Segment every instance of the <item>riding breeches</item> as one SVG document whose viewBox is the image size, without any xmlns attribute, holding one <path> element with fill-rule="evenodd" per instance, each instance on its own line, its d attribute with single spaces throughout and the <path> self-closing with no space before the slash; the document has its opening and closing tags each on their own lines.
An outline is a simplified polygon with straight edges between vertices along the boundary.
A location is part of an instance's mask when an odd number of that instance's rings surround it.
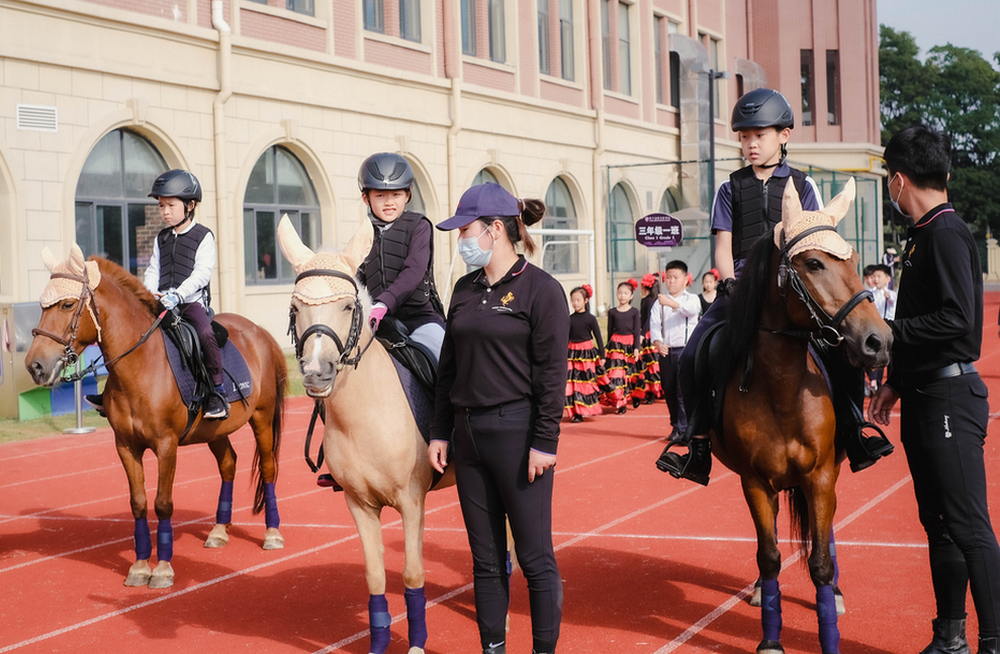
<svg viewBox="0 0 1000 654">
<path fill-rule="evenodd" d="M 530 400 L 520 400 L 487 409 L 461 409 L 456 411 L 453 463 L 456 468 L 458 494 L 473 557 L 474 588 L 477 620 L 484 649 L 505 640 L 505 624 L 509 601 L 509 581 L 507 565 L 506 519 L 510 523 L 519 565 L 527 582 L 535 647 L 540 651 L 552 651 L 559 637 L 563 592 L 552 541 L 551 516 L 554 469 L 550 468 L 529 484 L 527 478 L 528 458 L 535 417 Z"/>
<path fill-rule="evenodd" d="M 901 437 L 911 473 L 920 519 L 928 538 L 931 573 L 939 619 L 961 619 L 965 617 L 966 595 L 970 585 L 981 637 L 1000 637 L 1000 547 L 990 521 L 987 505 L 987 484 L 984 460 L 984 443 L 989 412 L 986 387 L 977 372 L 896 390 L 901 393 Z"/>
<path fill-rule="evenodd" d="M 201 346 L 203 359 L 207 372 L 211 376 L 216 387 L 220 386 L 223 382 L 223 373 L 220 350 L 208 314 L 203 305 L 197 302 L 181 304 L 179 308 L 184 318 L 193 325 L 198 336 Z"/>
<path fill-rule="evenodd" d="M 700 319 L 690 335 L 687 343 L 680 357 L 677 373 L 678 395 L 686 412 L 685 419 L 690 418 L 690 412 L 697 408 L 699 399 L 696 387 L 695 366 L 695 357 L 698 346 L 704 334 L 712 327 L 718 323 L 727 319 L 728 311 L 729 297 L 720 294 Z"/>
</svg>

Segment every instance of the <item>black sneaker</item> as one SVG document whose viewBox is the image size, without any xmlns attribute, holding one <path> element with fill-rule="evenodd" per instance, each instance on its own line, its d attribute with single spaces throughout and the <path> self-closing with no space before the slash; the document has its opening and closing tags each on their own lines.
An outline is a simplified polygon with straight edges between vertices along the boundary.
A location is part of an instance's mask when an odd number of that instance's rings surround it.
<svg viewBox="0 0 1000 654">
<path fill-rule="evenodd" d="M 618 408 L 617 413 L 617 414 L 621 415 L 625 414 L 627 410 L 626 406 L 622 406 Z"/>
<path fill-rule="evenodd" d="M 641 404 L 641 400 L 638 398 L 633 398 L 632 404 L 634 409 L 638 409 Z"/>
<path fill-rule="evenodd" d="M 682 478 L 690 480 L 704 486 L 708 485 L 712 462 L 710 441 L 705 438 L 698 438 L 691 441 L 688 454 L 683 456 L 669 450 L 678 443 L 676 441 L 668 444 L 656 462 L 657 469 L 671 474 L 675 478 Z"/>
<path fill-rule="evenodd" d="M 584 420 L 582 415 L 577 414 L 572 417 L 571 422 L 574 423 L 580 423 Z"/>
<path fill-rule="evenodd" d="M 229 404 L 220 394 L 212 392 L 208 397 L 204 409 L 204 416 L 206 419 L 223 420 L 229 417 Z"/>
</svg>

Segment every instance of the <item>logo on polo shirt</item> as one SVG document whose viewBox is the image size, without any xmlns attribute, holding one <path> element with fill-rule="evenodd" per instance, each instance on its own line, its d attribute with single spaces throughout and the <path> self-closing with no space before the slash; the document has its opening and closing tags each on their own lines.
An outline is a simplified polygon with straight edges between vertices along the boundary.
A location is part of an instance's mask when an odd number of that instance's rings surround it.
<svg viewBox="0 0 1000 654">
<path fill-rule="evenodd" d="M 508 305 L 514 300 L 514 296 L 512 292 L 508 292 L 501 300 L 502 304 L 506 307 Z"/>
</svg>

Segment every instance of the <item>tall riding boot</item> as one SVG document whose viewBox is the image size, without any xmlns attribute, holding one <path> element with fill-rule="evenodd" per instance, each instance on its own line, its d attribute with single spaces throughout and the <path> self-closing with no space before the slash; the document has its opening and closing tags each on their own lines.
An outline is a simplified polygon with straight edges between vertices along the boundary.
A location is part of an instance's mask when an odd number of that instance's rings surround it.
<svg viewBox="0 0 1000 654">
<path fill-rule="evenodd" d="M 934 619 L 932 623 L 933 627 L 933 638 L 931 642 L 920 654 L 972 654 L 966 639 L 966 619 Z M 996 639 L 992 639 L 994 644 L 994 653 L 995 650 Z M 981 639 L 981 652 L 983 639 Z"/>
<path fill-rule="evenodd" d="M 996 637 L 984 638 L 980 637 L 979 640 L 978 654 L 1000 654 L 1000 640 Z"/>
<path fill-rule="evenodd" d="M 664 472 L 669 472 L 674 478 L 685 478 L 707 487 L 712 464 L 711 445 L 709 438 L 692 438 L 689 444 L 689 453 L 683 456 L 668 450 L 677 442 L 669 443 L 660 456 L 656 463 L 657 468 Z"/>
<path fill-rule="evenodd" d="M 491 647 L 492 646 L 484 646 L 483 650 L 483 654 L 506 654 L 505 641 Z"/>
</svg>

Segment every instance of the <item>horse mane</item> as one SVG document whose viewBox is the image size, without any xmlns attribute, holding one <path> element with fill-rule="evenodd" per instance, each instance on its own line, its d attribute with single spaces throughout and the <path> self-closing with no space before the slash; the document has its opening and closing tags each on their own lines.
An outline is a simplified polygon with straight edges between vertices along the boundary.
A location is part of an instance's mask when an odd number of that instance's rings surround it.
<svg viewBox="0 0 1000 654">
<path fill-rule="evenodd" d="M 139 302 L 154 316 L 159 313 L 158 301 L 148 289 L 140 282 L 138 278 L 113 261 L 96 256 L 91 256 L 89 260 L 96 262 L 103 278 L 108 277 L 115 283 L 134 295 Z"/>
<path fill-rule="evenodd" d="M 720 372 L 728 380 L 736 370 L 740 369 L 752 349 L 756 339 L 762 311 L 770 290 L 770 277 L 773 252 L 775 248 L 769 231 L 760 237 L 752 247 L 745 260 L 741 272 L 741 277 L 735 291 L 730 299 L 727 324 L 723 327 L 721 335 L 726 355 Z"/>
</svg>

